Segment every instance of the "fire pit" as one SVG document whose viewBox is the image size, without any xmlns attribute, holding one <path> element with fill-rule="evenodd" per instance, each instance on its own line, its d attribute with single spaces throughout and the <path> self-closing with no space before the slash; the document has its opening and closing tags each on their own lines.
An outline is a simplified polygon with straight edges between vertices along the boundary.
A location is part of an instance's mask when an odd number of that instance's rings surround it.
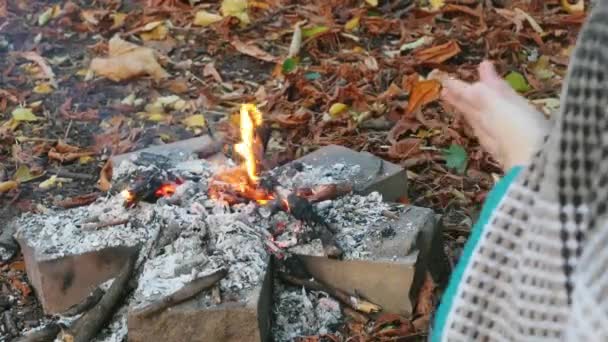
<svg viewBox="0 0 608 342">
<path fill-rule="evenodd" d="M 263 116 L 252 104 L 241 107 L 241 140 L 234 148 L 242 160 L 238 165 L 229 160 L 223 165 L 196 158 L 176 160 L 149 152 L 139 154 L 136 159 L 126 159 L 115 167 L 110 194 L 86 207 L 74 208 L 67 211 L 25 216 L 19 219 L 17 238 L 24 251 L 28 273 L 46 312 L 59 313 L 82 301 L 96 286 L 115 277 L 123 262 L 135 249 L 139 250 L 135 271 L 137 286 L 99 338 L 103 340 L 119 339 L 128 331 L 130 341 L 158 340 L 181 341 L 185 332 L 201 340 L 226 341 L 254 341 L 270 339 L 271 333 L 280 341 L 294 334 L 310 334 L 310 326 L 322 331 L 332 329 L 343 320 L 342 309 L 344 305 L 358 309 L 361 302 L 376 310 L 391 306 L 390 301 L 377 296 L 382 305 L 366 301 L 383 280 L 346 280 L 351 288 L 333 289 L 340 281 L 328 276 L 325 261 L 334 258 L 334 262 L 353 262 L 354 271 L 363 260 L 379 263 L 394 263 L 398 294 L 409 304 L 408 291 L 419 277 L 414 269 L 420 258 L 410 255 L 420 231 L 416 227 L 400 222 L 411 215 L 411 208 L 398 204 L 384 202 L 379 193 L 355 194 L 358 185 L 352 181 L 361 175 L 361 165 L 336 162 L 323 166 L 297 162 L 270 170 L 262 170 L 263 143 L 258 132 Z M 283 267 L 294 260 L 306 272 L 310 271 L 324 283 L 315 284 L 333 296 L 308 295 L 299 287 L 295 289 L 279 285 L 273 271 L 277 261 Z M 422 226 L 435 223 L 432 210 L 420 215 Z M 396 308 L 406 314 L 411 308 L 397 300 Z M 308 321 L 294 320 L 299 311 L 309 316 Z M 395 249 L 388 248 L 384 241 L 395 241 Z M 299 303 L 301 310 L 290 308 L 290 303 Z M 288 279 L 303 281 L 297 275 L 288 275 Z M 375 277 L 374 264 L 366 264 Z M 378 253 L 385 248 L 391 255 Z M 354 292 L 362 292 L 366 295 L 360 298 Z"/>
</svg>

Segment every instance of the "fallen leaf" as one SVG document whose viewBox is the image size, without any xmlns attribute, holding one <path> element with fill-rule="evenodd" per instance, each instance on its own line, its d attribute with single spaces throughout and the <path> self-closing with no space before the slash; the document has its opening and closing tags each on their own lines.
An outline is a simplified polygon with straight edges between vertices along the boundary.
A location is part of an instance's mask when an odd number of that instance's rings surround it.
<svg viewBox="0 0 608 342">
<path fill-rule="evenodd" d="M 105 192 L 109 191 L 112 185 L 111 182 L 113 170 L 112 160 L 108 159 L 109 160 L 105 163 L 100 172 L 100 176 L 98 182 L 97 181 L 97 186 L 101 191 Z"/>
<path fill-rule="evenodd" d="M 464 174 L 467 166 L 468 160 L 468 155 L 466 150 L 461 146 L 457 144 L 451 144 L 449 148 L 443 150 L 443 156 L 446 162 L 446 166 L 450 169 L 454 169 L 460 174 Z"/>
<path fill-rule="evenodd" d="M 99 25 L 100 21 L 101 20 L 106 16 L 108 12 L 107 10 L 89 9 L 87 10 L 82 10 L 80 14 L 84 21 L 94 26 Z"/>
<path fill-rule="evenodd" d="M 22 122 L 31 122 L 38 121 L 40 118 L 33 114 L 31 108 L 17 107 L 12 112 L 12 117 L 15 121 Z"/>
<path fill-rule="evenodd" d="M 526 92 L 530 90 L 531 88 L 524 76 L 520 73 L 513 71 L 512 71 L 505 77 L 505 81 L 515 90 L 519 92 Z"/>
<path fill-rule="evenodd" d="M 405 138 L 392 145 L 391 146 L 388 151 L 388 155 L 393 158 L 401 159 L 413 156 L 418 154 L 421 152 L 420 147 L 422 140 L 417 138 Z"/>
<path fill-rule="evenodd" d="M 113 22 L 112 27 L 111 25 L 110 30 L 115 30 L 123 26 L 125 21 L 127 17 L 126 13 L 117 12 L 119 13 L 114 13 L 109 16 L 112 18 Z"/>
<path fill-rule="evenodd" d="M 223 0 L 221 5 L 220 10 L 223 16 L 226 17 L 232 16 L 238 18 L 242 25 L 246 25 L 250 23 L 250 19 L 248 13 L 248 0 Z"/>
<path fill-rule="evenodd" d="M 388 141 L 392 143 L 392 144 L 396 144 L 401 138 L 401 136 L 409 132 L 416 132 L 420 128 L 421 124 L 418 120 L 403 118 L 398 121 L 396 125 L 392 128 L 388 135 Z"/>
<path fill-rule="evenodd" d="M 561 0 L 561 4 L 563 9 L 567 12 L 572 14 L 584 12 L 585 8 L 584 0 L 578 0 L 576 3 L 572 4 L 567 0 Z"/>
<path fill-rule="evenodd" d="M 335 103 L 333 104 L 332 104 L 328 111 L 331 116 L 334 117 L 335 117 L 341 114 L 348 109 L 348 106 L 346 104 L 340 103 Z"/>
<path fill-rule="evenodd" d="M 38 19 L 37 20 L 39 26 L 43 26 L 47 24 L 50 20 L 57 17 L 61 13 L 61 9 L 59 5 L 56 5 L 49 8 L 39 15 Z"/>
<path fill-rule="evenodd" d="M 408 115 L 420 109 L 424 105 L 436 100 L 439 99 L 441 88 L 441 83 L 436 80 L 427 80 L 414 83 L 410 96 L 406 112 L 407 116 Z"/>
<path fill-rule="evenodd" d="M 271 55 L 257 46 L 250 43 L 244 43 L 239 40 L 232 40 L 231 45 L 238 51 L 242 53 L 261 60 L 268 62 L 276 62 L 277 58 Z"/>
<path fill-rule="evenodd" d="M 28 52 L 24 52 L 20 53 L 20 56 L 37 64 L 44 75 L 43 77 L 47 78 L 52 85 L 56 87 L 57 85 L 55 79 L 55 75 L 52 69 L 48 64 L 44 58 L 35 52 L 30 51 Z"/>
<path fill-rule="evenodd" d="M 205 117 L 201 114 L 197 114 L 187 117 L 183 122 L 187 128 L 204 127 L 206 126 L 206 121 Z"/>
<path fill-rule="evenodd" d="M 286 74 L 290 73 L 296 69 L 297 65 L 297 60 L 294 58 L 287 58 L 283 63 L 282 67 L 282 71 L 285 75 Z"/>
<path fill-rule="evenodd" d="M 373 7 L 377 7 L 378 5 L 378 0 L 365 0 L 365 2 L 369 5 Z"/>
<path fill-rule="evenodd" d="M 53 91 L 53 87 L 48 83 L 40 83 L 33 88 L 33 92 L 39 94 L 48 94 L 52 92 Z"/>
<path fill-rule="evenodd" d="M 148 31 L 142 32 L 140 34 L 141 39 L 144 41 L 159 40 L 164 40 L 167 38 L 169 30 L 168 29 L 164 22 L 160 21 L 154 28 Z"/>
<path fill-rule="evenodd" d="M 70 162 L 80 158 L 94 155 L 95 153 L 91 151 L 82 151 L 80 148 L 66 144 L 60 141 L 57 145 L 49 150 L 48 155 L 49 158 L 61 162 L 59 163 Z"/>
<path fill-rule="evenodd" d="M 519 8 L 515 8 L 514 11 L 518 17 L 519 16 L 525 19 L 536 32 L 541 35 L 544 35 L 544 31 L 542 28 L 534 18 L 526 12 L 522 10 Z"/>
<path fill-rule="evenodd" d="M 29 168 L 25 165 L 20 165 L 18 169 L 16 170 L 14 175 L 13 178 L 14 180 L 20 183 L 24 183 L 38 178 L 42 176 L 43 174 L 44 173 L 36 174 L 32 173 Z"/>
<path fill-rule="evenodd" d="M 216 68 L 214 63 L 207 63 L 203 69 L 203 76 L 207 77 L 211 76 L 213 79 L 219 83 L 223 83 L 222 77 L 221 76 Z"/>
<path fill-rule="evenodd" d="M 18 187 L 18 182 L 10 180 L 11 181 L 8 181 L 0 182 L 0 193 L 4 193 L 12 190 Z"/>
<path fill-rule="evenodd" d="M 459 54 L 462 51 L 456 41 L 450 41 L 449 42 L 439 45 L 428 48 L 414 53 L 414 57 L 421 63 L 429 63 L 438 64 L 442 63 L 451 58 Z"/>
<path fill-rule="evenodd" d="M 302 36 L 306 38 L 309 38 L 326 32 L 329 31 L 329 27 L 321 25 L 319 26 L 315 26 L 308 28 L 303 28 L 302 31 Z"/>
<path fill-rule="evenodd" d="M 44 181 L 39 184 L 39 188 L 44 189 L 49 189 L 54 187 L 58 185 L 58 178 L 56 175 L 52 175 L 51 177 Z"/>
<path fill-rule="evenodd" d="M 443 0 L 429 0 L 429 4 L 432 10 L 435 11 L 439 10 L 440 9 L 445 5 L 445 1 Z"/>
<path fill-rule="evenodd" d="M 193 25 L 205 27 L 220 21 L 224 18 L 223 17 L 217 14 L 211 13 L 204 10 L 200 10 L 196 12 L 195 17 L 193 21 Z"/>
<path fill-rule="evenodd" d="M 290 58 L 298 55 L 300 51 L 302 42 L 302 30 L 300 24 L 302 23 L 298 22 L 295 26 L 287 57 Z"/>
<path fill-rule="evenodd" d="M 115 35 L 109 42 L 109 58 L 95 58 L 91 61 L 90 68 L 97 74 L 116 82 L 143 75 L 149 75 L 158 80 L 169 76 L 167 72 L 163 69 L 157 61 L 153 50 L 149 48 L 139 46 L 128 42 Z"/>
<path fill-rule="evenodd" d="M 539 79 L 542 80 L 547 80 L 553 77 L 556 74 L 551 70 L 550 65 L 550 58 L 547 56 L 541 56 L 536 63 L 533 64 L 532 69 L 533 74 Z"/>
<path fill-rule="evenodd" d="M 360 16 L 356 16 L 354 17 L 345 23 L 344 28 L 347 31 L 352 31 L 356 30 L 359 26 L 360 22 Z"/>
</svg>

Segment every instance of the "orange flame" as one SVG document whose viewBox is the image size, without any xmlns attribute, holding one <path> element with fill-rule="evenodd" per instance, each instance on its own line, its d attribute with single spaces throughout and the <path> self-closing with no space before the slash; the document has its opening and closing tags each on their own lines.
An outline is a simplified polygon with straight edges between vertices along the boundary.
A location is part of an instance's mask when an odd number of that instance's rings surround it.
<svg viewBox="0 0 608 342">
<path fill-rule="evenodd" d="M 257 172 L 256 149 L 260 144 L 255 135 L 255 129 L 262 124 L 262 114 L 254 104 L 243 104 L 240 109 L 240 126 L 241 142 L 236 144 L 234 147 L 236 152 L 243 157 L 245 169 L 250 180 L 256 185 L 259 179 Z"/>
<path fill-rule="evenodd" d="M 171 183 L 167 183 L 162 185 L 155 191 L 155 195 L 158 197 L 168 197 L 172 196 L 175 192 L 176 188 L 176 184 Z"/>
</svg>

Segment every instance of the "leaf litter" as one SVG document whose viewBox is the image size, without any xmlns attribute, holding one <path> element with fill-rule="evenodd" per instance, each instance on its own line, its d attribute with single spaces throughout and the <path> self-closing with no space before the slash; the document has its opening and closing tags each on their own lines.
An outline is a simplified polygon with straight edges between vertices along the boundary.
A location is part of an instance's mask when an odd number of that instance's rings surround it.
<svg viewBox="0 0 608 342">
<path fill-rule="evenodd" d="M 405 6 L 399 1 L 304 0 L 294 5 L 288 0 L 228 0 L 217 2 L 107 0 L 86 5 L 62 0 L 51 6 L 43 1 L 0 3 L 0 16 L 7 18 L 0 26 L 0 68 L 3 72 L 0 97 L 0 218 L 7 220 L 19 211 L 42 211 L 57 204 L 87 202 L 87 196 L 109 188 L 113 169 L 108 157 L 154 144 L 161 144 L 221 130 L 230 140 L 239 134 L 233 117 L 240 103 L 255 101 L 264 112 L 272 130 L 269 160 L 288 161 L 328 144 L 337 144 L 369 152 L 407 167 L 411 193 L 401 201 L 431 208 L 444 215 L 448 248 L 456 261 L 474 218 L 500 170 L 496 162 L 482 151 L 469 126 L 446 104 L 439 100 L 441 78 L 454 77 L 474 82 L 478 63 L 485 58 L 491 58 L 506 81 L 549 116 L 559 108 L 559 96 L 570 52 L 587 10 L 583 1 L 510 1 L 506 7 L 473 1 L 419 1 Z M 412 327 L 401 318 L 386 317 L 370 329 L 354 323 L 344 326 L 343 335 L 380 340 L 401 335 L 424 334 L 425 325 Z M 25 310 L 41 321 L 40 308 L 15 281 L 19 310 Z M 87 180 L 58 176 L 57 170 L 83 175 L 100 175 Z M 33 323 L 18 319 L 20 329 Z"/>
</svg>

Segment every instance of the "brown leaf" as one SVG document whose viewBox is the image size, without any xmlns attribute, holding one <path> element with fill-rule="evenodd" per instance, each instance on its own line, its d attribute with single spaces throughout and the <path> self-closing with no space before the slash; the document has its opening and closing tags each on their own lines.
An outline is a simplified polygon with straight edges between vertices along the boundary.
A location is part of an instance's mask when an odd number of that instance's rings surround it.
<svg viewBox="0 0 608 342">
<path fill-rule="evenodd" d="M 97 183 L 97 186 L 101 191 L 106 192 L 111 188 L 111 182 L 113 170 L 113 167 L 112 162 L 109 158 L 108 160 L 102 168 L 100 173 L 100 177 Z"/>
<path fill-rule="evenodd" d="M 396 125 L 392 128 L 387 137 L 388 141 L 393 144 L 397 143 L 403 134 L 410 132 L 414 133 L 419 129 L 421 125 L 418 121 L 406 118 L 402 118 L 402 119 L 398 121 Z"/>
<path fill-rule="evenodd" d="M 250 43 L 244 43 L 239 40 L 234 40 L 230 43 L 236 50 L 242 53 L 261 60 L 268 62 L 276 62 L 277 58 L 271 55 L 257 46 Z"/>
<path fill-rule="evenodd" d="M 77 196 L 64 200 L 55 202 L 55 206 L 56 205 L 65 209 L 73 208 L 90 204 L 94 202 L 101 194 L 97 192 L 87 194 L 78 196 Z"/>
<path fill-rule="evenodd" d="M 449 42 L 429 48 L 416 52 L 414 56 L 418 62 L 423 63 L 427 63 L 438 64 L 442 63 L 451 58 L 455 56 L 461 52 L 459 45 L 454 41 L 449 41 Z"/>
<path fill-rule="evenodd" d="M 214 63 L 207 63 L 203 69 L 203 76 L 207 77 L 211 77 L 216 81 L 219 83 L 223 83 L 221 76 L 215 67 Z"/>
<path fill-rule="evenodd" d="M 8 13 L 7 8 L 7 1 L 5 0 L 0 0 L 0 18 L 2 18 L 6 17 Z"/>
<path fill-rule="evenodd" d="M 300 126 L 305 125 L 310 121 L 311 116 L 309 112 L 302 112 L 304 113 L 288 114 L 283 114 L 277 115 L 272 119 L 277 122 L 281 125 L 285 127 L 296 127 Z"/>
<path fill-rule="evenodd" d="M 406 111 L 406 116 L 416 111 L 426 104 L 439 99 L 441 88 L 441 83 L 435 80 L 426 80 L 415 83 L 412 90 Z"/>
<path fill-rule="evenodd" d="M 139 46 L 126 41 L 115 35 L 109 42 L 109 58 L 95 58 L 91 61 L 90 68 L 97 74 L 116 82 L 144 75 L 149 75 L 158 80 L 169 76 L 157 61 L 154 51 L 149 48 Z"/>
<path fill-rule="evenodd" d="M 165 82 L 165 87 L 173 93 L 176 94 L 180 94 L 185 93 L 189 91 L 189 85 L 187 81 L 183 78 L 179 78 L 177 79 L 171 80 L 166 83 Z"/>
<path fill-rule="evenodd" d="M 55 75 L 52 69 L 49 65 L 44 58 L 37 53 L 32 51 L 27 52 L 23 52 L 20 54 L 22 57 L 35 63 L 40 67 L 40 69 L 46 78 L 49 79 L 50 83 L 56 86 Z"/>
<path fill-rule="evenodd" d="M 54 147 L 50 149 L 47 156 L 51 159 L 57 160 L 62 163 L 66 162 L 70 162 L 75 160 L 81 157 L 94 155 L 95 153 L 91 151 L 83 151 L 78 147 L 70 145 L 60 140 Z"/>
<path fill-rule="evenodd" d="M 0 182 L 0 193 L 2 193 L 10 191 L 17 188 L 19 184 L 18 182 L 11 180 L 8 181 Z"/>
<path fill-rule="evenodd" d="M 420 149 L 421 139 L 415 138 L 407 138 L 399 141 L 395 144 L 391 145 L 388 151 L 388 155 L 393 158 L 400 159 L 410 157 L 420 153 L 421 151 Z"/>
</svg>

